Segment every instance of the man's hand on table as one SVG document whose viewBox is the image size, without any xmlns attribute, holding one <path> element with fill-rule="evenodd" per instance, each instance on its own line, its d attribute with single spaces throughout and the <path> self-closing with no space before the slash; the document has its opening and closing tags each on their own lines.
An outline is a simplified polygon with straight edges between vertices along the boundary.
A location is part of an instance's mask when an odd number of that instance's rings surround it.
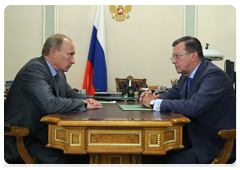
<svg viewBox="0 0 240 170">
<path fill-rule="evenodd" d="M 151 100 L 157 100 L 155 99 L 159 98 L 159 94 L 156 95 L 154 92 L 153 94 L 151 90 L 148 91 L 144 91 L 140 96 L 140 99 L 139 100 L 140 106 L 143 106 L 151 108 L 150 104 Z"/>
<path fill-rule="evenodd" d="M 93 99 L 89 98 L 86 99 L 87 103 L 87 108 L 85 109 L 92 109 L 103 108 L 102 104 L 99 102 Z"/>
</svg>

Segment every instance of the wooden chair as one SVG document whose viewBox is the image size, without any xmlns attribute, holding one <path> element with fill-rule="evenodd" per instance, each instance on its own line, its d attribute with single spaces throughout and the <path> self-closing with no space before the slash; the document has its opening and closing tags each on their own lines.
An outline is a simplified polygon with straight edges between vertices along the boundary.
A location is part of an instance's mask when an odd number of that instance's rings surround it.
<svg viewBox="0 0 240 170">
<path fill-rule="evenodd" d="M 8 123 L 4 123 L 4 136 L 14 136 L 16 137 L 16 141 L 19 154 L 24 162 L 27 164 L 34 164 L 38 163 L 38 162 L 35 157 L 33 157 L 31 153 L 28 150 L 24 141 L 24 136 L 28 136 L 30 131 L 30 129 L 29 127 L 25 127 L 13 126 L 12 124 Z M 4 101 L 5 101 L 8 94 L 8 91 L 4 91 Z"/>
<path fill-rule="evenodd" d="M 19 154 L 24 162 L 27 164 L 34 164 L 38 163 L 35 157 L 33 157 L 31 153 L 28 150 L 25 144 L 23 136 L 28 136 L 30 131 L 30 128 L 26 127 L 13 126 L 12 124 L 8 123 L 4 123 L 4 135 L 9 136 L 16 136 L 16 141 Z"/>
<path fill-rule="evenodd" d="M 140 90 L 142 88 L 146 86 L 146 81 L 145 77 L 144 79 L 135 79 L 130 75 L 126 78 L 115 78 L 116 86 L 116 91 L 118 92 L 122 91 L 124 96 L 126 93 L 127 95 L 128 87 L 128 80 L 135 81 L 134 88 L 134 92 L 136 92 Z"/>
<path fill-rule="evenodd" d="M 160 87 L 157 85 L 149 85 L 148 88 L 150 90 L 158 89 Z"/>
<path fill-rule="evenodd" d="M 212 164 L 223 164 L 227 163 L 232 153 L 232 151 L 234 143 L 234 139 L 236 139 L 236 129 L 233 129 L 229 130 L 221 130 L 218 132 L 218 136 L 219 134 L 224 140 L 225 138 L 225 142 L 222 150 L 220 154 L 213 160 Z"/>
</svg>

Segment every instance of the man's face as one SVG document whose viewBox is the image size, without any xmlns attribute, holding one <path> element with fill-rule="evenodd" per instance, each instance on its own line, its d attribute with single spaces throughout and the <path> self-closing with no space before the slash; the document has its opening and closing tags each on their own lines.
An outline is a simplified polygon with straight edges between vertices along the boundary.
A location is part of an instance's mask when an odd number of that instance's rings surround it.
<svg viewBox="0 0 240 170">
<path fill-rule="evenodd" d="M 74 46 L 71 40 L 65 38 L 63 41 L 63 44 L 61 49 L 59 52 L 56 48 L 55 59 L 55 68 L 57 72 L 67 72 L 70 68 L 75 62 L 74 58 L 75 50 Z"/>
<path fill-rule="evenodd" d="M 188 54 L 185 54 L 178 56 L 172 60 L 172 64 L 174 64 L 177 71 L 177 73 L 188 76 L 190 75 L 192 71 L 191 68 L 191 63 L 192 53 Z M 185 42 L 182 42 L 178 44 L 173 48 L 173 52 L 172 55 L 174 56 L 178 54 L 186 53 L 188 51 L 185 51 Z"/>
</svg>

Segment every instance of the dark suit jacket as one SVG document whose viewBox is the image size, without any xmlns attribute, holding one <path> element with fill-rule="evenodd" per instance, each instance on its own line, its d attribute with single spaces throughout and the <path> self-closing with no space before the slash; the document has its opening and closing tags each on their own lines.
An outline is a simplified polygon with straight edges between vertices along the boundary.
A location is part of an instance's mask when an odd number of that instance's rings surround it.
<svg viewBox="0 0 240 170">
<path fill-rule="evenodd" d="M 181 76 L 180 80 L 178 85 L 174 86 L 166 93 L 160 94 L 160 98 L 163 99 L 161 106 L 161 111 L 172 111 L 180 113 L 188 117 L 191 121 L 191 123 L 185 125 L 192 145 L 200 163 L 208 163 L 212 162 L 214 158 L 218 155 L 223 147 L 224 140 L 217 135 L 219 130 L 224 129 L 229 129 L 236 128 L 236 97 L 232 82 L 228 75 L 222 70 L 210 62 L 202 61 L 191 83 L 189 94 L 186 95 L 188 76 Z"/>
<path fill-rule="evenodd" d="M 47 144 L 48 140 L 48 128 L 46 123 L 41 123 L 40 119 L 47 114 L 52 113 L 60 113 L 74 111 L 85 111 L 85 107 L 83 99 L 86 99 L 86 95 L 80 94 L 74 91 L 66 81 L 65 73 L 61 72 L 58 72 L 59 76 L 59 90 L 60 88 L 59 96 L 57 96 L 55 91 L 53 79 L 49 68 L 43 56 L 39 57 L 31 60 L 18 72 L 10 89 L 6 100 L 4 104 L 4 121 L 15 125 L 30 127 L 31 131 L 30 135 L 26 138 L 26 142 L 28 143 L 36 140 Z M 16 145 L 16 141 L 14 137 L 7 136 L 4 141 L 5 145 L 4 146 L 5 152 L 4 154 L 5 160 L 12 161 L 16 160 L 19 156 Z"/>
</svg>

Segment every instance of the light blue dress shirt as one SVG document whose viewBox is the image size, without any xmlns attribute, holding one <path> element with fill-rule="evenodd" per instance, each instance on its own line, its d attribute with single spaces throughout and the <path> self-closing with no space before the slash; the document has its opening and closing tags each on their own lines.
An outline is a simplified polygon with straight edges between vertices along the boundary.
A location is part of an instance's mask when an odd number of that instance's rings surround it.
<svg viewBox="0 0 240 170">
<path fill-rule="evenodd" d="M 163 99 L 156 99 L 153 109 L 155 111 L 160 111 L 159 107 L 160 108 L 161 108 L 161 104 Z M 196 72 L 198 68 L 201 63 L 202 62 L 200 62 L 197 67 L 193 70 L 189 77 L 193 79 Z"/>
<path fill-rule="evenodd" d="M 53 79 L 56 79 L 54 77 L 57 73 L 57 72 L 46 59 L 45 60 L 47 63 L 52 75 Z"/>
</svg>

